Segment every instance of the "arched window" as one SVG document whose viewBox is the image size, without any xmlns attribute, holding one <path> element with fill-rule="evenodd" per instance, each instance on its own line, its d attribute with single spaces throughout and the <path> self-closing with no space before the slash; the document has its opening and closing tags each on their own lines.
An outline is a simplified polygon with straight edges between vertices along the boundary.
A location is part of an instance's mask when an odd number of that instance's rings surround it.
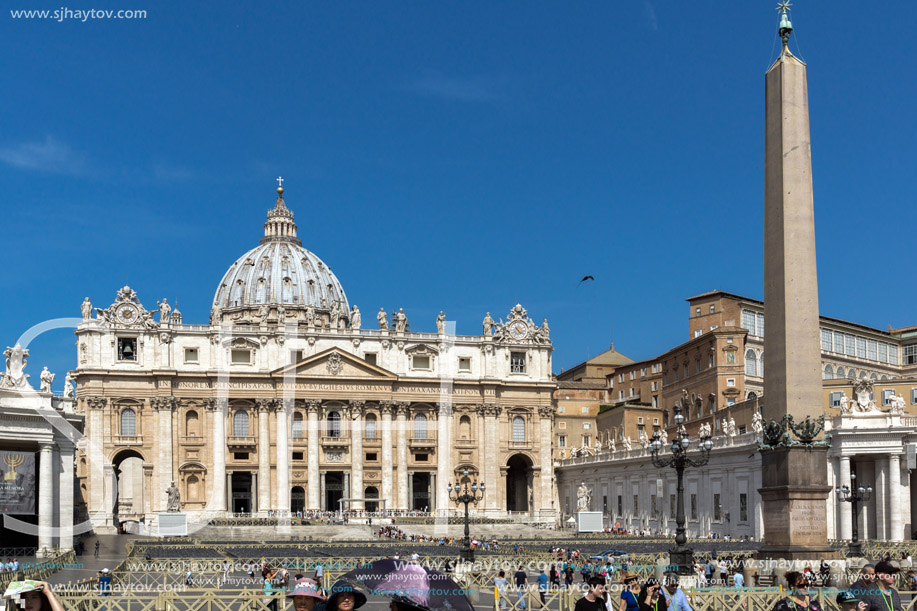
<svg viewBox="0 0 917 611">
<path fill-rule="evenodd" d="M 884 381 L 888 379 L 887 375 L 882 374 L 884 375 L 881 376 L 881 380 L 883 380 Z"/>
<path fill-rule="evenodd" d="M 753 400 L 757 398 L 757 394 L 753 391 L 750 391 L 747 396 L 747 400 Z"/>
<path fill-rule="evenodd" d="M 367 414 L 365 422 L 365 435 L 364 435 L 366 439 L 376 439 L 377 422 L 376 414 Z"/>
<path fill-rule="evenodd" d="M 331 411 L 328 415 L 327 422 L 327 435 L 330 437 L 341 437 L 341 417 L 339 413 L 335 411 Z"/>
<path fill-rule="evenodd" d="M 471 440 L 471 420 L 467 415 L 463 415 L 460 419 L 459 424 L 459 438 L 462 440 Z"/>
<path fill-rule="evenodd" d="M 200 435 L 199 420 L 197 412 L 194 410 L 190 410 L 186 413 L 185 420 L 185 435 L 188 437 L 196 437 Z"/>
<path fill-rule="evenodd" d="M 258 279 L 256 287 L 254 302 L 260 304 L 266 303 L 266 281 L 263 277 Z"/>
<path fill-rule="evenodd" d="M 844 379 L 846 376 L 846 370 L 843 366 L 839 366 L 836 371 L 836 379 Z"/>
<path fill-rule="evenodd" d="M 293 412 L 292 429 L 292 437 L 295 439 L 301 439 L 303 436 L 303 415 L 299 412 Z"/>
<path fill-rule="evenodd" d="M 417 439 L 427 439 L 427 417 L 423 414 L 416 414 L 414 418 L 413 427 L 413 437 Z"/>
<path fill-rule="evenodd" d="M 514 416 L 512 423 L 512 440 L 515 442 L 525 442 L 526 439 L 525 434 L 525 419 L 520 416 Z"/>
<path fill-rule="evenodd" d="M 852 368 L 848 370 L 847 377 L 849 379 L 855 380 L 856 378 L 856 371 Z"/>
<path fill-rule="evenodd" d="M 238 410 L 233 416 L 233 435 L 237 437 L 249 436 L 249 416 L 247 412 L 243 410 Z"/>
<path fill-rule="evenodd" d="M 121 436 L 136 436 L 136 414 L 133 409 L 127 408 L 122 411 L 120 417 L 120 424 Z"/>
<path fill-rule="evenodd" d="M 858 378 L 864 380 L 868 378 L 868 375 L 866 371 L 861 371 Z"/>
<path fill-rule="evenodd" d="M 869 378 L 873 381 L 878 381 L 878 376 L 876 373 L 872 373 Z"/>
<path fill-rule="evenodd" d="M 283 303 L 292 303 L 293 299 L 292 300 L 293 294 L 292 281 L 289 277 L 285 277 L 282 282 L 281 301 Z"/>
<path fill-rule="evenodd" d="M 747 350 L 745 355 L 746 363 L 746 375 L 751 376 L 758 376 L 758 368 L 757 357 L 755 351 L 751 349 Z"/>
<path fill-rule="evenodd" d="M 825 380 L 829 380 L 834 379 L 834 371 L 832 365 L 829 364 L 825 366 L 824 371 L 824 378 Z"/>
</svg>

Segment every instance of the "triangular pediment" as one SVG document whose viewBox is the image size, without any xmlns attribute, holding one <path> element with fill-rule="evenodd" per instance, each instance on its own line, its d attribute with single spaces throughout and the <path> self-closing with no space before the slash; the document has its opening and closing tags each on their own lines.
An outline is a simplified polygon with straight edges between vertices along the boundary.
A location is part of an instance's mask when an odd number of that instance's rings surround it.
<svg viewBox="0 0 917 611">
<path fill-rule="evenodd" d="M 372 364 L 356 356 L 338 348 L 332 347 L 317 354 L 307 357 L 298 362 L 276 370 L 272 372 L 272 376 L 282 377 L 294 371 L 297 378 L 335 378 L 388 379 L 394 381 L 398 376 L 392 372 Z"/>
</svg>

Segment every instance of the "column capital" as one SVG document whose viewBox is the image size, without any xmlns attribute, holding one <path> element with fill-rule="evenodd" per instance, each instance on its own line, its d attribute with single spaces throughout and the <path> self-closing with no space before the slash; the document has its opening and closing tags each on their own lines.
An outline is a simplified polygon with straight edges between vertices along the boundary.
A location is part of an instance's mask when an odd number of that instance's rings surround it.
<svg viewBox="0 0 917 611">
<path fill-rule="evenodd" d="M 274 407 L 277 412 L 280 413 L 286 412 L 288 409 L 292 411 L 295 405 L 295 400 L 291 398 L 287 398 L 283 399 L 274 399 L 275 403 Z"/>
<path fill-rule="evenodd" d="M 543 406 L 538 406 L 538 413 L 541 418 L 552 418 L 555 412 L 554 410 L 554 406 L 548 405 Z"/>
<path fill-rule="evenodd" d="M 363 416 L 365 411 L 366 401 L 362 400 L 350 400 L 349 405 L 351 413 L 351 417 L 355 419 L 359 418 Z"/>
<path fill-rule="evenodd" d="M 86 403 L 90 409 L 102 409 L 107 405 L 108 399 L 104 397 L 98 396 L 91 396 L 86 398 Z"/>
<path fill-rule="evenodd" d="M 483 413 L 485 417 L 498 417 L 502 411 L 502 407 L 494 403 L 485 403 L 479 405 L 479 410 Z"/>
<path fill-rule="evenodd" d="M 175 411 L 180 404 L 180 398 L 171 396 L 150 397 L 150 405 L 154 411 Z"/>
<path fill-rule="evenodd" d="M 398 401 L 394 403 L 394 410 L 398 416 L 406 415 L 409 410 L 410 406 L 410 402 L 404 401 Z"/>
<path fill-rule="evenodd" d="M 55 448 L 55 444 L 52 442 L 40 442 L 39 445 L 40 452 L 52 452 Z"/>
<path fill-rule="evenodd" d="M 259 412 L 265 413 L 273 410 L 276 404 L 276 400 L 272 398 L 258 398 L 254 401 Z"/>
<path fill-rule="evenodd" d="M 391 401 L 383 401 L 379 403 L 379 408 L 382 415 L 391 415 L 395 408 L 395 402 Z"/>
<path fill-rule="evenodd" d="M 318 414 L 321 408 L 321 401 L 317 399 L 309 399 L 306 403 L 306 411 L 310 414 Z"/>
</svg>

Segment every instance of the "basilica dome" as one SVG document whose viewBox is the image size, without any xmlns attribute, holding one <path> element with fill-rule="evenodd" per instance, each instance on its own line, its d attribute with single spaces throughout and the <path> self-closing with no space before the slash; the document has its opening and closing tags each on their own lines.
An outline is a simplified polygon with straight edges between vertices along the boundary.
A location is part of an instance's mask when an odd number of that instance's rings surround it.
<svg viewBox="0 0 917 611">
<path fill-rule="evenodd" d="M 293 214 L 285 205 L 282 188 L 277 188 L 278 196 L 274 208 L 268 212 L 264 235 L 257 246 L 244 254 L 233 263 L 223 277 L 215 293 L 213 304 L 215 310 L 253 309 L 265 305 L 281 306 L 291 310 L 310 307 L 322 311 L 330 310 L 336 304 L 339 310 L 346 313 L 349 307 L 343 288 L 328 266 L 310 251 L 302 247 L 302 241 L 297 237 Z"/>
</svg>

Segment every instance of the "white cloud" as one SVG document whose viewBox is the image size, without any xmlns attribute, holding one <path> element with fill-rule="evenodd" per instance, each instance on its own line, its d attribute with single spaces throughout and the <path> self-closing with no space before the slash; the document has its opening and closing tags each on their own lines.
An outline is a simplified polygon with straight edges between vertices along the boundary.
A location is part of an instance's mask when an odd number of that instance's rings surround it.
<svg viewBox="0 0 917 611">
<path fill-rule="evenodd" d="M 17 145 L 0 147 L 0 162 L 16 168 L 62 174 L 77 175 L 85 172 L 85 162 L 79 155 L 75 154 L 69 146 L 47 135 L 43 141 L 25 142 Z"/>
</svg>

